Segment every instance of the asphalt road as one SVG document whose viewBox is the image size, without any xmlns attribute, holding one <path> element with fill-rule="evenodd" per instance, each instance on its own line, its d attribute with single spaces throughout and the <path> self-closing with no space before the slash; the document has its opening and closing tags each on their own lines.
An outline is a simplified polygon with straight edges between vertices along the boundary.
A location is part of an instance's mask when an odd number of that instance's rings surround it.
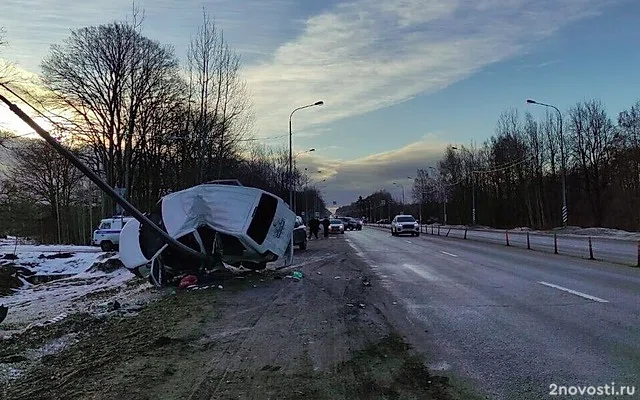
<svg viewBox="0 0 640 400">
<path fill-rule="evenodd" d="M 470 380 L 475 387 L 494 399 L 525 399 L 558 398 L 549 396 L 550 385 L 596 386 L 614 383 L 617 388 L 623 385 L 635 385 L 640 392 L 640 269 L 474 241 L 465 241 L 426 235 L 419 237 L 392 237 L 388 232 L 373 228 L 366 228 L 358 232 L 348 232 L 345 236 L 358 255 L 368 262 L 383 284 L 404 308 L 407 320 L 428 332 L 429 343 L 424 344 L 433 363 L 433 367 Z"/>
<path fill-rule="evenodd" d="M 629 265 L 638 265 L 638 242 L 634 240 L 601 237 L 593 236 L 591 241 L 594 259 Z M 558 253 L 585 258 L 590 258 L 589 236 L 557 234 L 557 241 Z M 505 231 L 491 230 L 467 230 L 467 239 L 506 245 L 506 238 Z M 529 237 L 529 244 L 532 250 L 554 253 L 555 248 L 553 234 L 531 233 Z M 527 249 L 527 236 L 526 232 L 509 231 L 509 245 Z M 440 235 L 445 236 L 448 232 L 450 238 L 463 238 L 465 234 L 464 229 L 456 228 L 440 227 Z M 422 231 L 429 235 L 438 235 L 438 227 L 424 226 Z"/>
</svg>

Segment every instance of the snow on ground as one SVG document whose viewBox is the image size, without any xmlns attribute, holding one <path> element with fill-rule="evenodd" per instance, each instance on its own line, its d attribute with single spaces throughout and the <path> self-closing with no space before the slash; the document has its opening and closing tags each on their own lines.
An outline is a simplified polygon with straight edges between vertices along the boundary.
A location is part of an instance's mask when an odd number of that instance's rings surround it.
<svg viewBox="0 0 640 400">
<path fill-rule="evenodd" d="M 78 274 L 71 277 L 37 285 L 29 285 L 19 290 L 14 294 L 0 299 L 10 309 L 7 317 L 0 327 L 7 331 L 17 331 L 38 324 L 42 324 L 53 319 L 62 319 L 70 314 L 78 312 L 89 312 L 95 314 L 99 314 L 109 311 L 110 305 L 116 300 L 123 305 L 142 305 L 149 299 L 151 286 L 147 282 L 131 286 L 127 285 L 135 276 L 123 268 L 110 273 L 105 273 L 100 271 Z"/>
<path fill-rule="evenodd" d="M 28 268 L 45 283 L 33 284 L 21 277 L 24 286 L 11 295 L 0 298 L 0 304 L 10 307 L 7 317 L 0 325 L 0 337 L 10 334 L 36 324 L 41 324 L 57 317 L 61 319 L 70 314 L 77 312 L 101 313 L 106 311 L 115 300 L 124 306 L 142 304 L 148 301 L 151 294 L 151 285 L 135 277 L 131 272 L 120 266 L 117 254 L 102 253 L 99 248 L 84 246 L 67 246 L 20 244 L 16 246 L 14 240 L 0 240 L 0 254 L 15 254 L 19 257 L 15 260 L 0 260 L 4 263 L 12 263 L 20 267 Z M 60 256 L 64 258 L 47 258 Z"/>
</svg>

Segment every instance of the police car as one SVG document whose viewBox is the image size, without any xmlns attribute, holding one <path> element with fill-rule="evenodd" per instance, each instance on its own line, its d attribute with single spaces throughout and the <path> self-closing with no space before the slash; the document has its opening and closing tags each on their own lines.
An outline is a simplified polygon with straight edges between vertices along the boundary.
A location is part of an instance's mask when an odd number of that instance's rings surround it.
<svg viewBox="0 0 640 400">
<path fill-rule="evenodd" d="M 101 247 L 102 251 L 115 251 L 119 245 L 120 239 L 120 233 L 125 224 L 130 220 L 134 218 L 131 217 L 115 216 L 110 218 L 102 219 L 97 229 L 93 232 L 92 243 L 93 245 Z"/>
</svg>

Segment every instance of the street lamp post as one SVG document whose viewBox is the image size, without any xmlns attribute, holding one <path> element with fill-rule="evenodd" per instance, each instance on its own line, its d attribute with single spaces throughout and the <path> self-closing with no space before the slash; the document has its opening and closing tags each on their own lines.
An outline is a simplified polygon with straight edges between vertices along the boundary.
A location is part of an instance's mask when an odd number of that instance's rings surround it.
<svg viewBox="0 0 640 400">
<path fill-rule="evenodd" d="M 472 171 L 471 177 L 472 179 L 472 225 L 476 226 L 476 208 L 475 187 L 475 171 Z"/>
<path fill-rule="evenodd" d="M 293 114 L 297 111 L 310 107 L 324 105 L 323 101 L 319 101 L 305 106 L 299 107 L 293 110 L 290 115 L 289 122 L 289 169 L 288 173 L 289 179 L 289 208 L 295 212 L 295 208 L 293 202 L 293 166 L 292 138 L 292 120 Z"/>
<path fill-rule="evenodd" d="M 563 226 L 567 227 L 568 219 L 568 211 L 566 199 L 566 176 L 565 155 L 564 150 L 565 146 L 563 132 L 563 125 L 562 114 L 559 109 L 555 106 L 535 101 L 535 100 L 528 99 L 526 102 L 529 104 L 533 104 L 542 106 L 552 108 L 557 112 L 559 119 L 559 130 L 560 144 L 561 158 L 562 180 L 562 220 Z"/>
</svg>

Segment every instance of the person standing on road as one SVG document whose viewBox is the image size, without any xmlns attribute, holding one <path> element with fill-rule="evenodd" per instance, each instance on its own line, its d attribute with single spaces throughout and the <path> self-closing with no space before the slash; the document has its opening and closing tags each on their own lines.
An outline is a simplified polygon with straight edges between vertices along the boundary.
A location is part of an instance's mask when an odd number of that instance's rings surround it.
<svg viewBox="0 0 640 400">
<path fill-rule="evenodd" d="M 322 222 L 323 230 L 323 236 L 326 238 L 330 237 L 329 236 L 329 230 L 330 222 L 328 218 L 328 217 L 325 216 Z"/>
<path fill-rule="evenodd" d="M 318 238 L 318 234 L 320 225 L 320 221 L 315 217 L 313 217 L 309 222 L 309 232 L 308 239 L 311 239 L 313 234 L 317 240 Z"/>
</svg>

